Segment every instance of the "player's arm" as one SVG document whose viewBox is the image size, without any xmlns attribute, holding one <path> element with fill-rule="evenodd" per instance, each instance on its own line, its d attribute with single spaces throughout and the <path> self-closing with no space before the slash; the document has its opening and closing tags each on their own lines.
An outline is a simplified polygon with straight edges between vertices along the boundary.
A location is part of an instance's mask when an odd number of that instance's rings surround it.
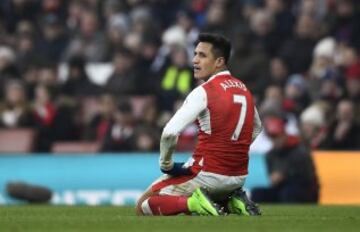
<svg viewBox="0 0 360 232">
<path fill-rule="evenodd" d="M 262 130 L 262 124 L 257 110 L 255 106 L 254 107 L 254 124 L 252 136 L 252 143 L 260 133 Z"/>
<path fill-rule="evenodd" d="M 207 100 L 206 93 L 202 86 L 196 88 L 188 95 L 183 104 L 174 115 L 167 124 L 163 130 L 160 142 L 160 157 L 159 161 L 161 170 L 166 173 L 171 174 L 168 171 L 175 169 L 180 165 L 178 164 L 174 166 L 172 155 L 176 147 L 178 137 L 180 133 L 186 126 L 195 121 L 198 115 L 206 108 L 207 104 Z"/>
</svg>

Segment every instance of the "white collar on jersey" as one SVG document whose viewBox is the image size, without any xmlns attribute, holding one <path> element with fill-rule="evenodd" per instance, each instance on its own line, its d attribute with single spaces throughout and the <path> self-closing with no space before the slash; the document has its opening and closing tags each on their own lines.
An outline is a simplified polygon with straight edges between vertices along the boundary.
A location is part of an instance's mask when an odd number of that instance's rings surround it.
<svg viewBox="0 0 360 232">
<path fill-rule="evenodd" d="M 223 75 L 231 75 L 229 71 L 228 70 L 224 70 L 224 71 L 219 72 L 211 76 L 207 81 L 209 81 L 213 79 L 218 76 Z"/>
</svg>

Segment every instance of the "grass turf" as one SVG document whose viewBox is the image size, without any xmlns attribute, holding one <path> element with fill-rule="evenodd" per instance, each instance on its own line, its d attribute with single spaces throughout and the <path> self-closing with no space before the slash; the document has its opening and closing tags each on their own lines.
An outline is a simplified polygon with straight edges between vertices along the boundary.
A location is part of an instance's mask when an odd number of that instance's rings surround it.
<svg viewBox="0 0 360 232">
<path fill-rule="evenodd" d="M 0 231 L 34 231 L 38 232 L 47 231 L 137 231 L 164 231 L 168 232 L 179 231 L 183 232 L 194 231 L 216 232 L 231 231 L 292 231 L 290 232 L 303 231 L 309 232 L 316 231 L 340 231 L 344 232 L 353 231 L 359 231 L 360 225 L 360 206 L 322 206 L 300 205 L 266 205 L 262 206 L 263 216 L 259 217 L 232 216 L 214 217 L 186 216 L 158 217 L 141 217 L 135 216 L 134 211 L 132 207 L 120 207 L 104 206 L 98 207 L 76 206 L 70 207 L 62 206 L 23 205 L 25 206 L 0 206 Z"/>
</svg>

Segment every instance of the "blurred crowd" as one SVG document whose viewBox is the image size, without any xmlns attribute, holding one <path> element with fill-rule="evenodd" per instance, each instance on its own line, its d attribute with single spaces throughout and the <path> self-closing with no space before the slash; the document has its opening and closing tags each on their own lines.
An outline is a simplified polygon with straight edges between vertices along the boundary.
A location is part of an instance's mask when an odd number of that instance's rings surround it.
<svg viewBox="0 0 360 232">
<path fill-rule="evenodd" d="M 192 57 L 197 35 L 201 32 L 218 32 L 229 37 L 234 45 L 230 66 L 233 75 L 241 79 L 254 94 L 261 117 L 277 115 L 286 118 L 286 127 L 288 134 L 301 134 L 313 149 L 340 150 L 356 150 L 360 148 L 360 56 L 360 2 L 355 0 L 107 0 L 2 0 L 0 6 L 0 129 L 33 128 L 36 132 L 34 152 L 50 152 L 54 143 L 61 141 L 93 141 L 99 143 L 101 152 L 142 151 L 157 151 L 162 128 L 190 91 L 198 84 L 192 77 Z M 197 131 L 195 125 L 191 125 L 181 134 L 178 149 L 184 151 L 191 150 L 194 145 Z"/>
</svg>

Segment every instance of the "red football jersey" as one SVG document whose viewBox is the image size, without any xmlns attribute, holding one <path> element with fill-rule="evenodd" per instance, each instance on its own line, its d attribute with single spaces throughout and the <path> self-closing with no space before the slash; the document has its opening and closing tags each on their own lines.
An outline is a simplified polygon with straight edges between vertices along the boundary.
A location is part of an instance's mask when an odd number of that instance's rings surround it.
<svg viewBox="0 0 360 232">
<path fill-rule="evenodd" d="M 249 149 L 251 143 L 254 124 L 254 104 L 252 95 L 242 82 L 228 74 L 223 75 L 219 74 L 202 85 L 207 95 L 207 108 L 203 114 L 198 117 L 199 130 L 198 141 L 193 156 L 195 160 L 194 166 L 192 167 L 194 172 L 201 170 L 229 176 L 234 176 L 245 175 L 248 173 Z"/>
</svg>

